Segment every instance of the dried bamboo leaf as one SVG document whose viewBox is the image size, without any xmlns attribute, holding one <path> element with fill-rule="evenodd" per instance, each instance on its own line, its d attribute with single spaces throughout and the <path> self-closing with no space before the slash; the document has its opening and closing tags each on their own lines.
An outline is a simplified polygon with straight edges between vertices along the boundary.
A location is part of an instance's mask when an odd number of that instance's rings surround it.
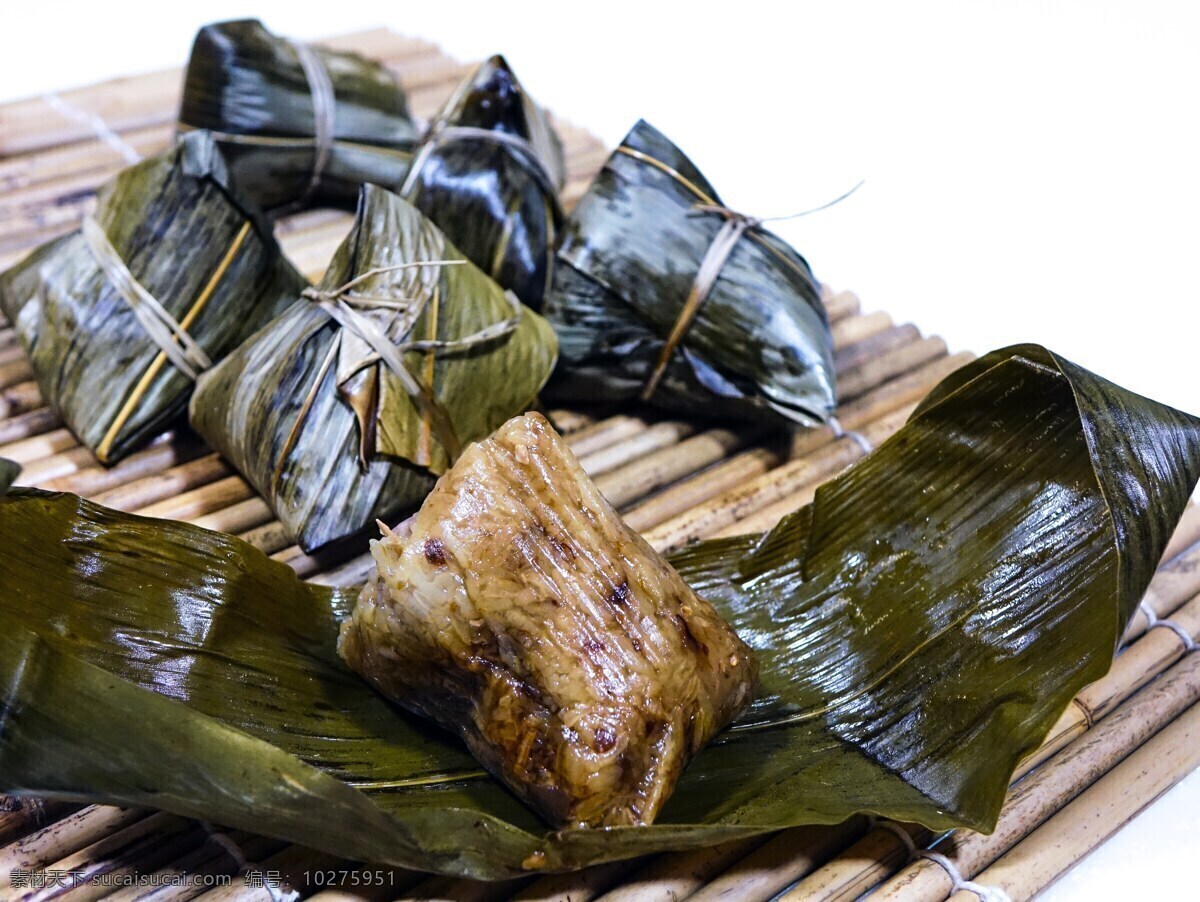
<svg viewBox="0 0 1200 902">
<path fill-rule="evenodd" d="M 307 282 L 282 256 L 269 224 L 232 178 L 214 141 L 207 133 L 193 133 L 162 154 L 120 172 L 99 190 L 94 221 L 132 277 L 187 331 L 210 360 L 217 361 L 294 301 Z M 167 358 L 108 271 L 104 269 L 83 230 L 49 242 L 0 278 L 0 307 L 15 326 L 45 398 L 78 439 L 106 463 L 114 463 L 138 448 L 184 411 L 194 382 Z"/>
<path fill-rule="evenodd" d="M 559 335 L 561 363 L 546 395 L 563 401 L 626 400 L 644 395 L 697 280 L 703 262 L 727 222 L 734 222 L 710 184 L 683 153 L 649 124 L 639 121 L 614 152 L 564 225 L 545 313 Z M 836 403 L 831 334 L 816 282 L 803 257 L 762 227 L 751 227 L 736 241 L 692 321 L 673 350 L 650 401 L 668 410 L 704 416 L 751 418 L 813 425 L 827 421 Z"/>
<path fill-rule="evenodd" d="M 318 291 L 328 295 L 355 278 L 364 280 L 344 296 L 396 346 L 417 341 L 457 342 L 516 318 L 513 330 L 460 350 L 403 350 L 404 367 L 432 401 L 426 408 L 405 389 L 397 375 L 359 335 L 343 326 L 318 301 L 301 302 L 251 339 L 201 379 L 191 411 L 193 426 L 254 485 L 276 512 L 289 535 L 308 551 L 350 535 L 418 503 L 457 453 L 439 428 L 439 414 L 460 443 L 477 440 L 532 403 L 555 363 L 555 335 L 537 314 L 513 305 L 498 286 L 469 262 L 430 221 L 394 194 L 370 184 L 363 188 L 354 227 L 335 255 Z M 423 262 L 458 262 L 371 275 L 371 270 Z M 385 305 L 367 309 L 374 299 Z"/>
<path fill-rule="evenodd" d="M 186 70 L 179 121 L 182 129 L 206 129 L 215 133 L 235 175 L 263 208 L 274 211 L 319 203 L 350 207 L 364 182 L 397 187 L 405 177 L 418 132 L 408 112 L 406 94 L 389 68 L 355 54 L 313 47 L 307 49 L 271 33 L 257 20 L 236 20 L 207 25 L 197 33 Z M 319 120 L 328 125 L 328 159 L 320 161 Z M 326 78 L 332 98 L 327 114 L 323 110 L 320 83 Z M 319 71 L 312 76 L 300 54 L 311 54 Z M 320 170 L 314 187 L 313 173 Z"/>
<path fill-rule="evenodd" d="M 414 157 L 413 166 L 400 192 L 447 233 L 465 255 L 500 284 L 535 309 L 540 309 L 550 278 L 552 250 L 562 217 L 556 193 L 564 181 L 563 149 L 544 111 L 532 100 L 503 58 L 495 55 L 464 80 L 429 127 Z"/>
<path fill-rule="evenodd" d="M 1118 388 L 1037 346 L 1018 346 L 985 357 L 946 380 L 892 439 L 818 492 L 815 501 L 766 535 L 702 543 L 673 558 L 676 566 L 757 651 L 764 690 L 752 709 L 694 760 L 655 826 L 545 832 L 527 810 L 484 773 L 456 741 L 389 707 L 338 663 L 332 642 L 353 593 L 303 584 L 287 569 L 230 536 L 109 511 L 75 497 L 11 488 L 0 505 L 0 789 L 159 807 L 285 838 L 347 857 L 493 879 L 537 868 L 569 868 L 669 849 L 698 847 L 798 823 L 833 823 L 861 810 L 931 826 L 991 829 L 1015 763 L 1038 744 L 1073 693 L 1107 669 L 1120 636 L 1200 473 L 1200 421 Z"/>
</svg>

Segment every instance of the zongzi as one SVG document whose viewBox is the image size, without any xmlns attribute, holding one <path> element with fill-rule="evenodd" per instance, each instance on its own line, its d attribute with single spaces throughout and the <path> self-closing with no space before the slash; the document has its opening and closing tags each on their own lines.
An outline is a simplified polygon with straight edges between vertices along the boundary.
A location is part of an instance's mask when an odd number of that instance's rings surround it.
<svg viewBox="0 0 1200 902">
<path fill-rule="evenodd" d="M 555 363 L 556 341 L 548 325 L 466 260 L 436 227 L 405 201 L 381 187 L 364 185 L 353 229 L 335 255 L 321 285 L 305 292 L 303 299 L 202 378 L 191 408 L 192 425 L 256 487 L 274 509 L 289 536 L 309 550 L 359 532 L 376 520 L 417 504 L 468 442 L 482 437 L 533 402 Z"/>
<path fill-rule="evenodd" d="M 643 399 L 669 410 L 692 414 L 817 425 L 829 419 L 836 402 L 831 333 L 816 281 L 803 257 L 755 220 L 728 209 L 691 161 L 652 126 L 640 121 L 614 152 L 564 225 L 544 312 L 559 335 L 561 362 L 547 396 L 576 401 Z"/>
<path fill-rule="evenodd" d="M 395 187 L 404 179 L 418 132 L 408 112 L 405 93 L 392 72 L 383 65 L 352 53 L 331 51 L 275 36 L 255 19 L 210 24 L 198 31 L 186 71 L 180 115 L 180 129 L 208 129 L 216 134 L 236 176 L 265 209 L 296 208 L 315 202 L 347 206 L 354 203 L 360 185 L 368 182 Z"/>
<path fill-rule="evenodd" d="M 562 186 L 564 167 L 562 148 L 544 111 L 532 101 L 503 58 L 495 55 L 460 85 L 430 126 L 416 152 L 400 192 L 450 236 L 462 252 L 503 287 L 513 290 L 523 302 L 539 310 L 548 285 L 554 244 L 561 217 L 556 191 Z"/>
<path fill-rule="evenodd" d="M 691 757 L 752 701 L 758 669 L 749 647 L 604 500 L 563 441 L 540 414 L 510 420 L 490 438 L 468 448 L 411 520 L 371 545 L 377 568 L 343 627 L 338 649 L 344 659 L 387 697 L 458 732 L 484 765 L 558 827 L 634 825 L 653 822 Z"/>
<path fill-rule="evenodd" d="M 44 398 L 76 436 L 104 463 L 115 462 L 142 444 L 184 411 L 195 378 L 296 299 L 307 283 L 280 253 L 268 222 L 234 182 L 212 137 L 199 131 L 183 138 L 169 151 L 122 171 L 99 190 L 96 211 L 84 219 L 82 229 L 48 243 L 0 277 L 0 303 L 27 351 Z"/>
</svg>

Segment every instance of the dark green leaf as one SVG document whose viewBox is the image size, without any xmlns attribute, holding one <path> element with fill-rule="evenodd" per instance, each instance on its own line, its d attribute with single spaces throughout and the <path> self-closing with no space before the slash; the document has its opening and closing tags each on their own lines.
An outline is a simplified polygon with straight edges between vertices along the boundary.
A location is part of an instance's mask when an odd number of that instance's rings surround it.
<svg viewBox="0 0 1200 902">
<path fill-rule="evenodd" d="M 211 360 L 217 361 L 293 302 L 306 283 L 281 254 L 269 224 L 233 180 L 212 138 L 195 132 L 164 153 L 122 171 L 99 190 L 94 218 L 133 277 L 187 330 Z M 43 396 L 72 432 L 104 462 L 113 463 L 137 448 L 183 413 L 194 383 L 165 357 L 98 261 L 80 231 L 52 241 L 0 277 L 0 304 L 27 351 Z"/>
<path fill-rule="evenodd" d="M 561 364 L 547 393 L 566 401 L 623 400 L 639 397 L 647 385 L 710 247 L 726 219 L 720 214 L 696 210 L 697 205 L 721 205 L 720 197 L 685 155 L 650 125 L 639 121 L 607 162 L 564 226 L 545 314 L 560 337 Z M 712 288 L 673 354 L 651 402 L 666 409 L 704 416 L 737 417 L 812 425 L 827 420 L 835 404 L 832 340 L 816 282 L 806 262 L 793 249 L 763 228 L 752 228 L 734 246 Z"/>
<path fill-rule="evenodd" d="M 215 132 L 234 172 L 262 207 L 273 210 L 298 203 L 321 202 L 351 207 L 364 182 L 396 187 L 404 180 L 417 134 L 407 108 L 406 95 L 391 71 L 382 64 L 351 53 L 311 48 L 327 74 L 334 94 L 331 152 L 314 191 L 309 191 L 316 158 L 314 92 L 292 42 L 272 34 L 257 19 L 208 24 L 197 33 L 186 71 L 180 115 L 181 126 Z"/>
<path fill-rule="evenodd" d="M 450 738 L 390 708 L 340 665 L 333 650 L 336 623 L 351 600 L 350 593 L 305 584 L 236 538 L 113 512 L 72 497 L 15 489 L 0 502 L 0 786 L 27 793 L 152 805 L 306 843 L 337 854 L 484 878 L 505 877 L 533 865 L 564 868 L 673 848 L 694 847 L 798 823 L 835 822 L 862 810 L 933 826 L 991 829 L 1015 763 L 1041 740 L 1072 694 L 1104 671 L 1200 471 L 1200 421 L 1112 386 L 1037 346 L 1019 346 L 988 356 L 945 381 L 902 430 L 766 536 L 700 543 L 675 557 L 675 564 L 758 651 L 764 690 L 752 710 L 696 758 L 656 826 L 548 833 Z"/>
<path fill-rule="evenodd" d="M 455 453 L 442 442 L 433 423 L 368 345 L 341 326 L 319 304 L 304 300 L 259 332 L 199 381 L 191 418 L 196 430 L 239 469 L 272 506 L 289 534 L 309 550 L 359 532 L 377 520 L 418 504 Z M 556 344 L 553 333 L 539 315 L 524 309 L 514 332 L 459 352 L 405 352 L 404 364 L 440 405 L 462 444 L 481 438 L 532 403 L 555 363 Z M 356 294 L 390 297 L 396 307 L 361 311 L 381 327 L 392 342 L 462 339 L 514 315 L 513 306 L 494 282 L 469 263 L 378 274 L 354 288 Z M 328 292 L 376 268 L 426 261 L 462 261 L 464 256 L 415 208 L 381 187 L 365 186 L 353 230 L 339 248 L 319 288 Z"/>
</svg>

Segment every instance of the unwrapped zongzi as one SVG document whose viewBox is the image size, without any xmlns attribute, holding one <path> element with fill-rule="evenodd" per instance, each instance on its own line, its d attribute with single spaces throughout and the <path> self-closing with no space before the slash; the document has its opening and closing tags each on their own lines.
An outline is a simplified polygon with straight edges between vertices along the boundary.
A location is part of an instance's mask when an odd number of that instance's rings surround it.
<svg viewBox="0 0 1200 902">
<path fill-rule="evenodd" d="M 540 308 L 548 284 L 554 244 L 561 218 L 557 195 L 563 179 L 564 166 L 562 148 L 544 111 L 533 102 L 502 57 L 494 55 L 460 85 L 430 126 L 419 147 L 400 192 L 449 236 L 465 255 L 498 282 L 536 310 Z"/>
<path fill-rule="evenodd" d="M 289 535 L 308 550 L 357 533 L 379 518 L 417 504 L 470 440 L 481 438 L 533 402 L 555 363 L 556 343 L 550 326 L 476 268 L 416 208 L 384 189 L 369 184 L 362 189 L 355 224 L 333 259 L 321 285 L 304 293 L 305 301 L 292 308 L 202 378 L 191 408 L 192 423 L 208 442 L 237 467 L 273 507 Z"/>
<path fill-rule="evenodd" d="M 836 406 L 832 340 L 817 284 L 804 258 L 755 220 L 728 209 L 691 161 L 651 125 L 640 121 L 614 152 L 565 224 L 544 311 L 560 338 L 561 362 L 547 396 L 574 401 L 643 399 L 667 409 L 690 414 L 784 421 L 812 425 L 826 421 Z"/>
<path fill-rule="evenodd" d="M 753 653 L 716 611 L 616 514 L 545 419 L 533 414 L 511 420 L 490 438 L 470 447 L 440 481 L 413 519 L 371 545 L 377 568 L 340 635 L 339 652 L 350 665 L 391 699 L 458 732 L 486 767 L 558 827 L 634 825 L 652 823 L 691 757 L 751 702 L 758 673 Z"/>
<path fill-rule="evenodd" d="M 268 222 L 234 182 L 214 141 L 206 132 L 189 134 L 166 152 L 123 171 L 100 189 L 95 212 L 84 218 L 82 229 L 48 243 L 0 277 L 0 304 L 28 353 L 44 398 L 73 432 L 102 462 L 112 463 L 129 453 L 184 411 L 195 377 L 294 301 L 307 283 L 281 254 Z"/>
<path fill-rule="evenodd" d="M 313 202 L 348 206 L 354 203 L 360 185 L 368 182 L 395 187 L 405 178 L 417 132 L 407 108 L 406 95 L 393 74 L 383 64 L 352 54 L 314 47 L 273 35 L 256 19 L 211 24 L 198 31 L 187 67 L 180 116 L 180 128 L 209 129 L 217 135 L 237 177 L 265 209 L 294 208 Z"/>
</svg>

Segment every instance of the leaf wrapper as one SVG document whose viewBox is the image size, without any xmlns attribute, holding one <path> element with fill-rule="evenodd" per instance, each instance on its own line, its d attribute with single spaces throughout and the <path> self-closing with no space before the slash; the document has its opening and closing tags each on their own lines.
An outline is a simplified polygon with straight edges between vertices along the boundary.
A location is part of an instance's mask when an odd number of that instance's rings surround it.
<svg viewBox="0 0 1200 902">
<path fill-rule="evenodd" d="M 24 793 L 160 807 L 294 840 L 343 856 L 482 878 L 502 878 L 535 867 L 563 869 L 665 850 L 703 846 L 795 824 L 837 822 L 860 810 L 943 828 L 992 829 L 1015 763 L 1037 746 L 1075 691 L 1103 674 L 1200 472 L 1200 421 L 1106 383 L 1035 345 L 990 354 L 946 380 L 897 434 L 767 535 L 700 543 L 673 558 L 676 566 L 757 651 L 764 691 L 751 709 L 695 759 L 655 826 L 547 832 L 453 740 L 393 710 L 336 661 L 333 637 L 354 593 L 300 583 L 289 570 L 235 539 L 191 527 L 111 512 L 74 497 L 14 488 L 0 505 L 0 786 Z"/>
<path fill-rule="evenodd" d="M 307 283 L 282 255 L 267 221 L 234 181 L 213 139 L 205 132 L 186 136 L 167 152 L 122 171 L 99 190 L 94 218 L 133 277 L 185 328 L 211 360 L 216 361 L 292 303 Z M 143 444 L 185 411 L 193 381 L 171 363 L 156 359 L 164 356 L 78 231 L 49 242 L 0 277 L 0 306 L 17 330 L 45 399 L 81 442 L 106 463 L 114 463 Z"/>
<path fill-rule="evenodd" d="M 556 193 L 564 181 L 563 150 L 546 114 L 530 97 L 503 58 L 494 55 L 462 83 L 433 122 L 415 154 L 414 168 L 400 192 L 438 225 L 477 266 L 535 310 L 540 308 L 549 283 L 553 249 L 562 216 Z M 520 147 L 475 137 L 449 138 L 455 128 L 480 130 L 518 139 Z"/>
<path fill-rule="evenodd" d="M 289 535 L 308 551 L 360 532 L 377 520 L 418 504 L 452 460 L 454 450 L 444 446 L 435 424 L 370 347 L 316 304 L 305 300 L 262 330 L 201 379 L 191 409 L 192 426 L 251 482 L 270 504 Z M 555 335 L 537 314 L 519 307 L 520 320 L 512 333 L 461 351 L 405 351 L 404 365 L 433 398 L 463 444 L 480 438 L 534 402 L 555 363 Z M 399 306 L 365 312 L 395 344 L 416 340 L 458 341 L 514 315 L 513 307 L 500 288 L 469 262 L 452 265 L 419 267 L 375 276 L 353 289 L 356 294 L 391 297 Z M 463 255 L 415 208 L 381 187 L 363 187 L 355 224 L 335 255 L 318 290 L 330 292 L 373 269 L 423 261 L 464 261 Z"/>
<path fill-rule="evenodd" d="M 317 156 L 315 94 L 293 43 L 270 33 L 258 20 L 238 20 L 207 25 L 197 33 L 186 70 L 180 116 L 181 129 L 209 129 L 216 134 L 235 174 L 263 208 L 274 211 L 314 203 L 351 207 L 362 183 L 396 187 L 404 180 L 418 135 L 408 110 L 405 92 L 387 66 L 355 54 L 312 47 L 312 51 L 328 76 L 333 95 L 331 147 L 316 190 L 309 191 Z"/>
<path fill-rule="evenodd" d="M 684 154 L 649 124 L 639 121 L 613 153 L 563 227 L 545 313 L 560 337 L 561 364 L 546 394 L 563 401 L 626 400 L 639 397 L 648 384 L 707 253 L 724 222 L 723 216 L 696 210 L 697 205 L 722 205 L 714 189 Z M 815 425 L 827 421 L 836 403 L 831 334 L 816 280 L 802 257 L 772 233 L 756 226 L 735 244 L 705 300 L 673 353 L 650 402 L 668 410 L 690 414 Z"/>
</svg>

